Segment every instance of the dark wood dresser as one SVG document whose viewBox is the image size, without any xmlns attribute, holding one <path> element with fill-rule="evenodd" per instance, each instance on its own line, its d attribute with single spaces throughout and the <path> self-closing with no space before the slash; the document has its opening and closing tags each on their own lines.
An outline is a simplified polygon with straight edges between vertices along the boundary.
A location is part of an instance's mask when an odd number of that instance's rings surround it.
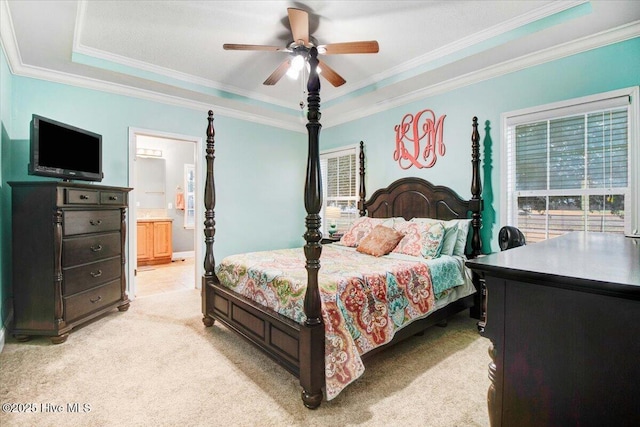
<svg viewBox="0 0 640 427">
<path fill-rule="evenodd" d="M 492 342 L 489 376 L 492 381 L 488 396 L 491 426 L 640 426 L 640 239 L 611 234 L 574 232 L 560 237 L 494 254 L 466 262 L 470 268 L 485 277 L 487 293 L 487 314 L 485 334 Z"/>
<path fill-rule="evenodd" d="M 53 181 L 37 182 L 8 182 L 12 189 L 12 252 L 14 317 L 11 331 L 18 340 L 26 340 L 33 335 L 50 336 L 53 343 L 63 343 L 73 328 L 117 307 L 122 312 L 129 308 L 129 300 L 126 292 L 125 257 L 126 231 L 126 213 L 129 188 L 125 188 Z"/>
</svg>

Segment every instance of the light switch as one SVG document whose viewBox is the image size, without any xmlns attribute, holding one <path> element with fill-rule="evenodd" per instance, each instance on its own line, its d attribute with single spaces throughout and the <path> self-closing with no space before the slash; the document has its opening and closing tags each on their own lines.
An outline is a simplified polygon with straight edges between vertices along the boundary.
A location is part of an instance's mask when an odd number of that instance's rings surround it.
<svg viewBox="0 0 640 427">
<path fill-rule="evenodd" d="M 173 204 L 172 203 L 168 203 L 168 209 L 173 209 Z"/>
</svg>

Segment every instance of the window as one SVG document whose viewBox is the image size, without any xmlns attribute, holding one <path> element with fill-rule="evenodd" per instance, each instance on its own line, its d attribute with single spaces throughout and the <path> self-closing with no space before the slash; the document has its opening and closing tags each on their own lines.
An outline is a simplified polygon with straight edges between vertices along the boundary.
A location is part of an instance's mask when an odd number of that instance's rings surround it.
<svg viewBox="0 0 640 427">
<path fill-rule="evenodd" d="M 356 160 L 357 146 L 353 146 L 320 153 L 320 160 L 323 188 L 322 227 L 324 235 L 335 229 L 335 233 L 344 233 L 359 214 L 357 206 L 358 199 L 359 175 Z M 336 227 L 329 227 L 334 223 Z"/>
<path fill-rule="evenodd" d="M 505 130 L 503 160 L 503 193 L 507 196 L 502 208 L 502 214 L 508 224 L 518 227 L 525 235 L 527 242 L 536 242 L 574 231 L 591 231 L 629 234 L 638 232 L 638 193 L 637 177 L 639 165 L 636 127 L 637 107 L 631 101 L 636 99 L 639 90 L 634 88 L 503 115 L 503 126 Z"/>
</svg>

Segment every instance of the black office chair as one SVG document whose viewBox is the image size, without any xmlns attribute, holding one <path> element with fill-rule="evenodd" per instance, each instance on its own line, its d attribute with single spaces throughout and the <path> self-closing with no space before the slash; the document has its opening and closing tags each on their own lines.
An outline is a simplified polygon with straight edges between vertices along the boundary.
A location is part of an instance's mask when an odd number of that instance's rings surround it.
<svg viewBox="0 0 640 427">
<path fill-rule="evenodd" d="M 501 251 L 517 247 L 526 245 L 525 237 L 521 231 L 517 228 L 512 226 L 503 226 L 499 232 L 499 244 Z"/>
</svg>

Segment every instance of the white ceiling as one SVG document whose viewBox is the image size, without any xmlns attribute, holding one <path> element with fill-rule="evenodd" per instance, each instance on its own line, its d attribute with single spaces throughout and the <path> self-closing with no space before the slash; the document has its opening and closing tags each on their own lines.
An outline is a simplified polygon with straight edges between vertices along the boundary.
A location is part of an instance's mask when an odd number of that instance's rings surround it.
<svg viewBox="0 0 640 427">
<path fill-rule="evenodd" d="M 223 43 L 259 44 L 285 46 L 291 41 L 286 7 L 306 9 L 310 15 L 310 32 L 319 44 L 377 39 L 381 50 L 376 54 L 325 55 L 320 58 L 346 79 L 347 83 L 337 89 L 322 79 L 322 122 L 325 128 L 431 95 L 526 67 L 640 35 L 640 1 L 499 0 L 451 1 L 146 1 L 28 1 L 0 0 L 0 36 L 13 74 L 120 93 L 204 110 L 212 107 L 216 112 L 304 132 L 299 103 L 306 99 L 301 82 L 284 77 L 273 87 L 261 84 L 286 57 L 284 52 L 223 51 Z"/>
</svg>

